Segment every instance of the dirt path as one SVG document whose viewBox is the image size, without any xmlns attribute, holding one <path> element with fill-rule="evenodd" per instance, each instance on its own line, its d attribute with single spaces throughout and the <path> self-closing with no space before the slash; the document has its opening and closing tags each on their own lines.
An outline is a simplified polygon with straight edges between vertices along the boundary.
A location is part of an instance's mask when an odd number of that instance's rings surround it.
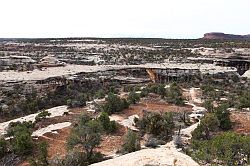
<svg viewBox="0 0 250 166">
<path fill-rule="evenodd" d="M 92 164 L 92 166 L 114 166 L 112 165 L 121 166 L 137 166 L 152 165 L 167 166 L 165 165 L 182 166 L 199 166 L 199 164 L 194 161 L 191 157 L 185 154 L 178 151 L 175 146 L 173 141 L 172 141 L 168 143 L 167 144 L 155 149 L 145 149 L 114 158 L 114 159 L 107 160 L 99 163 Z M 198 122 L 186 128 L 181 130 L 181 139 L 190 139 L 191 137 L 191 132 L 198 126 Z"/>
<path fill-rule="evenodd" d="M 121 166 L 132 166 L 136 165 L 137 166 L 152 165 L 167 166 L 165 165 L 182 166 L 198 166 L 200 165 L 196 162 L 189 156 L 185 154 L 178 151 L 175 146 L 173 140 L 165 145 L 161 146 L 160 148 L 152 149 L 144 149 L 131 153 L 121 156 L 108 160 L 98 163 L 92 164 L 92 166 L 114 166 L 112 165 Z M 191 134 L 197 127 L 199 123 L 199 122 L 181 130 L 181 138 L 182 140 L 186 140 L 191 139 L 192 135 Z M 197 96 L 195 89 L 191 88 L 189 92 L 190 97 L 190 101 L 189 102 L 192 107 L 193 111 L 197 111 L 197 106 L 193 103 L 201 103 L 201 99 Z M 121 117 L 116 117 L 117 119 L 121 119 Z"/>
<path fill-rule="evenodd" d="M 201 92 L 200 93 L 200 88 L 190 88 L 189 92 L 191 99 L 192 102 L 198 104 L 199 104 L 203 103 L 202 99 L 199 97 Z"/>
<path fill-rule="evenodd" d="M 119 114 L 112 115 L 110 118 L 116 121 L 121 125 L 122 132 L 109 136 L 105 136 L 101 139 L 103 140 L 98 150 L 99 151 L 107 155 L 111 155 L 115 153 L 122 143 L 122 139 L 125 132 L 124 126 L 133 129 L 135 129 L 133 125 L 133 120 L 132 120 L 135 115 L 141 116 L 143 112 L 146 108 L 150 111 L 156 112 L 183 111 L 187 111 L 191 112 L 196 105 L 192 104 L 191 106 L 181 107 L 176 106 L 165 103 L 157 99 L 158 100 L 152 101 L 148 100 L 144 100 L 139 103 L 132 106 L 129 109 L 125 110 Z M 194 166 L 199 165 L 188 156 L 178 151 L 175 147 L 173 141 L 172 141 L 167 144 L 156 149 L 145 149 L 129 154 L 105 161 L 97 164 L 104 165 L 143 165 L 147 164 L 162 165 L 190 165 Z M 53 133 L 49 132 L 45 134 L 41 131 L 40 135 L 39 140 L 47 140 L 50 146 L 48 150 L 50 159 L 56 155 L 64 155 L 66 152 L 65 142 L 70 132 L 70 127 L 60 129 L 56 131 L 59 133 Z M 196 128 L 197 124 L 195 124 L 185 129 L 181 129 L 181 135 L 185 140 L 190 139 L 192 131 Z M 195 91 L 189 91 L 190 98 L 190 102 L 194 103 L 194 99 L 197 98 Z M 74 110 L 79 113 L 86 110 L 84 108 L 80 110 Z M 53 130 L 46 125 L 44 129 Z M 125 163 L 120 161 L 127 161 Z M 61 119 L 62 117 L 58 117 Z M 62 123 L 61 121 L 58 123 Z"/>
</svg>

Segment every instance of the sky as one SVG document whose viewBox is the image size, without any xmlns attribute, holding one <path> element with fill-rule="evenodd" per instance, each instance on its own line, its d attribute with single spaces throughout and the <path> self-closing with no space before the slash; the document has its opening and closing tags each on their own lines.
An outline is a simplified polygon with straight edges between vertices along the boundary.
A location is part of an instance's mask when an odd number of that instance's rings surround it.
<svg viewBox="0 0 250 166">
<path fill-rule="evenodd" d="M 198 38 L 202 37 L 204 33 L 211 32 L 221 32 L 233 34 L 250 34 L 250 0 L 0 0 L 0 38 L 25 38 L 70 37 L 145 37 L 168 38 Z"/>
</svg>

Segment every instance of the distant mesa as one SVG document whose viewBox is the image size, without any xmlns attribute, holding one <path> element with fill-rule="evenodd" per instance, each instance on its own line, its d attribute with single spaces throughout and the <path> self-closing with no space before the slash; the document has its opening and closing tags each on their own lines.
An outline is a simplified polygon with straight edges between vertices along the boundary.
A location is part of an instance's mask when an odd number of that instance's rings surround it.
<svg viewBox="0 0 250 166">
<path fill-rule="evenodd" d="M 211 39 L 226 40 L 250 40 L 250 34 L 246 35 L 242 35 L 228 34 L 217 32 L 211 32 L 213 33 L 208 33 L 204 34 L 203 40 L 204 39 Z"/>
</svg>

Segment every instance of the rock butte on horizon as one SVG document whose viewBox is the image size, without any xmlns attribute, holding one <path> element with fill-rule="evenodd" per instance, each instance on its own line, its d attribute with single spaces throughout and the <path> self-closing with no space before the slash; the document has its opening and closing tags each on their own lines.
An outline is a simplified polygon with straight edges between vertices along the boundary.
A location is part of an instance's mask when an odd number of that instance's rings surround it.
<svg viewBox="0 0 250 166">
<path fill-rule="evenodd" d="M 242 35 L 228 34 L 217 32 L 210 32 L 212 33 L 208 33 L 204 34 L 203 40 L 204 39 L 214 39 L 229 40 L 250 40 L 250 36 L 249 34 L 247 35 Z"/>
</svg>

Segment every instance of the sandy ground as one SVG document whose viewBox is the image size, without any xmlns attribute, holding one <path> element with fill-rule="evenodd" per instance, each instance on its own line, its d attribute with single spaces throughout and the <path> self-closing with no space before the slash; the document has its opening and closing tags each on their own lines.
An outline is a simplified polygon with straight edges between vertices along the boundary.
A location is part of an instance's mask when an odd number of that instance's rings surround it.
<svg viewBox="0 0 250 166">
<path fill-rule="evenodd" d="M 118 114 L 113 114 L 110 116 L 110 120 L 113 120 L 117 122 L 121 125 L 132 130 L 136 131 L 138 130 L 134 125 L 134 118 L 139 118 L 143 116 L 144 112 L 144 111 L 157 112 L 162 112 L 160 113 L 168 112 L 184 112 L 182 111 L 191 112 L 192 110 L 192 108 L 188 106 L 184 107 L 180 107 L 175 105 L 172 105 L 162 101 L 161 100 L 160 98 L 154 98 L 151 100 L 152 99 L 146 98 L 148 99 L 142 99 L 141 102 L 136 104 L 132 105 L 127 109 Z M 152 101 L 152 100 L 154 100 L 156 101 Z"/>
<path fill-rule="evenodd" d="M 49 158 L 52 158 L 58 155 L 58 156 L 63 155 L 67 152 L 66 143 L 67 138 L 69 137 L 72 126 L 66 127 L 68 125 L 70 123 L 74 124 L 77 119 L 83 112 L 87 112 L 87 110 L 84 106 L 83 108 L 74 108 L 69 110 L 70 112 L 70 114 L 66 116 L 61 116 L 48 119 L 47 119 L 39 125 L 39 126 L 43 126 L 43 128 L 45 128 L 51 125 L 56 124 L 63 124 L 66 126 L 63 128 L 56 130 L 56 132 L 48 132 L 39 137 L 38 140 L 44 140 L 48 141 L 49 146 L 48 150 L 48 154 Z"/>
<path fill-rule="evenodd" d="M 230 117 L 232 121 L 233 123 L 234 121 L 233 130 L 238 133 L 250 135 L 250 112 L 231 112 L 231 116 Z"/>
<path fill-rule="evenodd" d="M 66 141 L 69 135 L 71 130 L 71 126 L 67 127 L 65 127 L 61 129 L 57 129 L 50 132 L 43 133 L 43 135 L 38 137 L 38 139 L 34 136 L 34 141 L 43 141 L 43 140 L 48 142 L 49 147 L 48 148 L 48 155 L 49 159 L 50 159 L 58 155 L 59 156 L 63 155 L 67 152 L 66 147 Z M 42 121 L 38 122 L 38 123 L 35 127 L 35 128 L 38 132 L 40 128 L 41 130 L 41 131 L 46 128 L 54 124 L 63 124 L 67 126 L 65 122 L 70 122 L 74 123 L 76 119 L 82 112 L 86 112 L 86 108 L 76 108 L 72 109 L 68 109 L 70 114 L 66 116 L 57 116 L 52 118 L 48 118 Z M 24 161 L 17 166 L 30 166 L 30 164 L 26 161 Z M 60 126 L 56 128 L 61 128 L 62 126 L 63 125 L 58 125 Z"/>
<path fill-rule="evenodd" d="M 47 141 L 49 145 L 48 152 L 48 158 L 50 158 L 50 159 L 56 156 L 65 155 L 67 151 L 66 145 L 66 141 L 70 133 L 71 129 L 70 127 L 68 127 L 61 129 L 57 130 L 57 133 L 47 133 L 40 137 L 39 136 L 39 140 L 43 140 Z"/>
<path fill-rule="evenodd" d="M 192 133 L 191 135 L 192 131 L 194 131 L 196 129 L 199 123 L 196 123 L 192 125 L 187 128 L 181 130 L 180 134 L 186 137 L 192 138 L 190 137 L 192 137 Z"/>
<path fill-rule="evenodd" d="M 142 100 L 140 103 L 130 106 L 129 109 L 122 111 L 121 116 L 127 116 L 125 117 L 131 116 L 136 114 L 137 115 L 140 117 L 144 116 L 143 115 L 143 110 L 149 111 L 152 112 L 163 112 L 161 113 L 168 112 L 184 112 L 182 111 L 190 112 L 192 111 L 192 107 L 190 106 L 186 106 L 182 107 L 166 103 L 167 102 L 162 102 L 157 99 L 156 101 L 152 101 L 143 99 Z"/>
<path fill-rule="evenodd" d="M 48 142 L 49 147 L 48 148 L 48 158 L 51 159 L 56 156 L 60 156 L 65 154 L 67 152 L 66 149 L 66 140 L 69 135 L 71 128 L 69 127 L 68 127 L 61 129 L 57 130 L 57 133 L 46 133 L 42 136 L 39 137 L 38 141 L 44 141 Z M 26 160 L 19 164 L 17 165 L 19 166 L 30 166 L 29 162 Z"/>
<path fill-rule="evenodd" d="M 123 143 L 123 140 L 125 133 L 126 135 L 127 129 L 120 125 L 118 126 L 118 130 L 117 132 L 112 134 L 113 135 L 103 135 L 101 139 L 102 139 L 100 146 L 96 149 L 98 151 L 108 156 L 114 156 L 116 153 L 121 147 Z"/>
<path fill-rule="evenodd" d="M 191 97 L 192 102 L 195 103 L 199 104 L 203 103 L 203 102 L 200 97 L 201 95 L 201 91 L 200 93 L 201 89 L 199 88 L 190 88 L 189 92 Z"/>
<path fill-rule="evenodd" d="M 105 165 L 143 165 L 147 164 L 162 165 L 173 165 L 175 162 L 175 165 L 199 165 L 188 156 L 182 153 L 177 150 L 172 142 L 169 143 L 156 149 L 145 149 L 119 157 L 115 156 L 116 152 L 121 146 L 123 142 L 123 137 L 127 131 L 127 128 L 131 128 L 134 129 L 133 119 L 135 116 L 140 118 L 143 114 L 143 110 L 146 110 L 156 112 L 184 111 L 193 112 L 197 107 L 194 103 L 195 101 L 199 101 L 199 95 L 197 95 L 196 90 L 190 90 L 188 91 L 190 106 L 180 107 L 173 105 L 168 104 L 155 96 L 151 96 L 147 98 L 142 99 L 140 103 L 131 106 L 127 109 L 118 114 L 111 115 L 111 120 L 115 120 L 120 124 L 118 132 L 114 134 L 110 135 L 103 135 L 101 143 L 97 150 L 104 154 L 108 156 L 114 156 L 118 158 L 116 158 L 102 162 L 96 164 Z M 60 116 L 48 119 L 47 119 L 39 124 L 40 128 L 39 128 L 32 134 L 38 136 L 38 140 L 45 140 L 49 142 L 48 154 L 49 158 L 53 158 L 57 155 L 64 155 L 66 152 L 66 141 L 70 133 L 71 127 L 67 127 L 71 125 L 72 118 L 76 117 L 83 112 L 87 112 L 87 107 L 85 108 L 78 108 L 70 110 L 70 115 L 66 116 Z M 191 139 L 191 132 L 197 127 L 198 123 L 197 123 L 187 128 L 181 130 L 181 135 L 183 141 Z"/>
<path fill-rule="evenodd" d="M 152 149 L 144 149 L 131 153 L 118 157 L 98 163 L 92 164 L 92 166 L 114 166 L 112 165 L 121 166 L 143 166 L 149 164 L 147 165 L 172 166 L 198 166 L 199 164 L 194 161 L 191 157 L 184 154 L 178 151 L 175 146 L 173 142 L 173 140 L 165 145 L 161 146 L 160 148 Z M 181 139 L 185 141 L 186 140 L 191 139 L 192 135 L 191 134 L 195 129 L 198 126 L 199 122 L 181 130 Z M 195 90 L 191 89 L 190 90 L 190 100 L 189 102 L 192 107 L 193 111 L 197 111 L 197 108 L 203 108 L 201 107 L 197 107 L 194 103 L 202 100 L 195 94 L 197 94 Z M 122 117 L 115 117 L 116 120 L 122 120 Z"/>
<path fill-rule="evenodd" d="M 175 106 L 164 102 L 158 98 L 153 97 L 153 102 L 148 98 L 143 99 L 140 103 L 130 106 L 130 108 L 123 111 L 119 114 L 112 115 L 110 120 L 114 120 L 120 123 L 118 132 L 114 134 L 110 135 L 106 135 L 102 136 L 102 140 L 100 145 L 97 150 L 108 156 L 114 156 L 115 152 L 120 148 L 123 142 L 123 137 L 128 129 L 125 128 L 133 127 L 133 120 L 132 120 L 135 115 L 142 116 L 144 110 L 159 112 L 180 111 L 187 111 L 192 112 L 196 106 L 193 100 L 200 98 L 195 95 L 190 98 L 191 106 L 181 107 Z M 172 142 L 167 144 L 156 149 L 145 149 L 109 160 L 99 163 L 93 165 L 119 165 L 124 165 L 122 166 L 131 165 L 131 166 L 138 165 L 152 164 L 157 165 L 174 165 L 172 164 L 183 166 L 183 165 L 194 166 L 199 165 L 188 156 L 182 153 L 177 150 Z M 69 118 L 69 116 L 76 117 L 83 111 L 87 112 L 87 108 L 78 108 L 70 110 L 71 114 L 67 116 L 62 116 L 54 118 L 48 119 L 42 123 L 46 126 L 44 126 L 36 131 L 39 136 L 38 140 L 44 140 L 48 141 L 49 145 L 48 151 L 49 155 L 49 158 L 55 157 L 57 155 L 64 155 L 66 152 L 66 140 L 70 133 L 70 127 L 66 126 L 70 124 L 64 124 Z M 187 128 L 181 130 L 181 135 L 183 139 L 187 140 L 191 138 L 191 132 L 197 127 L 198 123 L 197 123 Z M 61 125 L 62 122 L 65 126 Z M 192 96 L 190 92 L 189 96 Z M 47 120 L 50 123 L 46 123 Z M 58 127 L 57 124 L 61 124 Z"/>
</svg>

